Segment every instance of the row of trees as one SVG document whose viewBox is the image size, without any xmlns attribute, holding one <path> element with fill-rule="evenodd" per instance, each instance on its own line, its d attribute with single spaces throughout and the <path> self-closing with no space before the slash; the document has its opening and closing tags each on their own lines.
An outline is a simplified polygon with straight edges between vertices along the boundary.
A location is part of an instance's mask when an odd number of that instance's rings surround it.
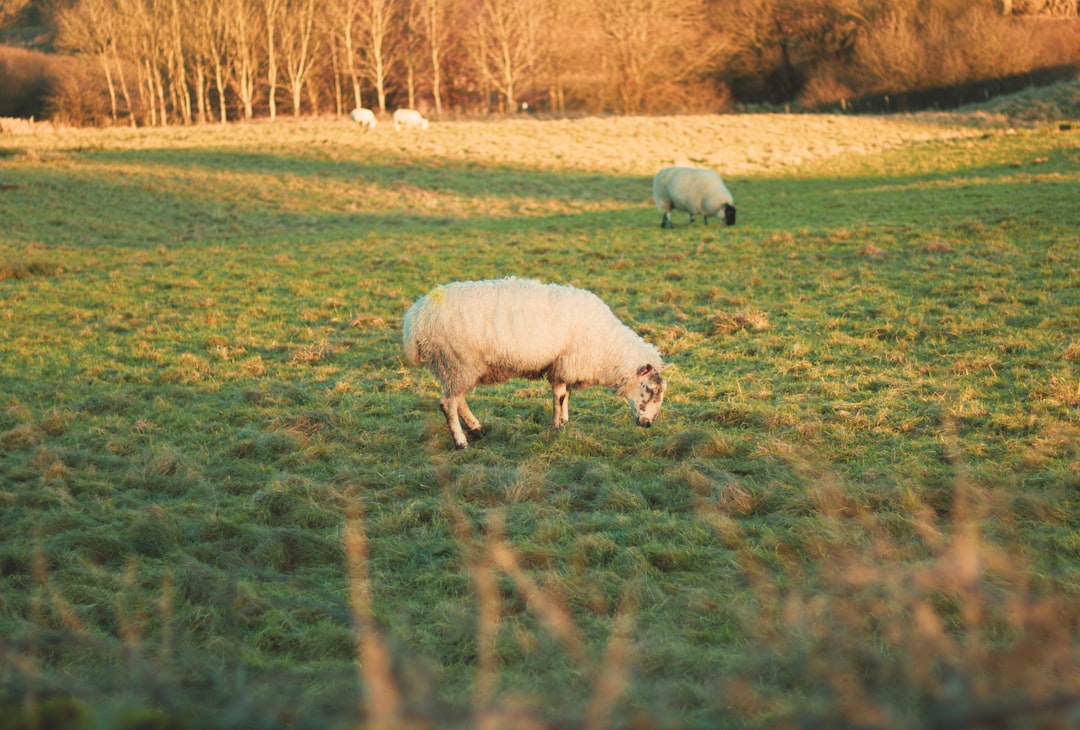
<svg viewBox="0 0 1080 730">
<path fill-rule="evenodd" d="M 448 106 L 515 111 L 524 98 L 562 113 L 575 92 L 603 95 L 602 106 L 631 112 L 649 107 L 650 80 L 667 77 L 665 86 L 702 77 L 714 55 L 703 4 L 693 0 L 415 0 L 79 0 L 58 14 L 58 47 L 94 58 L 107 87 L 112 120 L 128 116 L 153 124 L 177 118 L 184 122 L 248 118 L 263 110 L 273 119 L 283 108 L 295 114 L 369 106 L 385 112 L 391 103 L 397 106 L 429 105 L 440 115 Z"/>
<path fill-rule="evenodd" d="M 58 49 L 91 61 L 93 73 L 65 87 L 54 104 L 70 116 L 99 116 L 114 123 L 152 124 L 206 122 L 277 114 L 344 113 L 355 107 L 418 107 L 432 113 L 516 111 L 524 104 L 557 113 L 572 111 L 631 113 L 719 110 L 735 101 L 824 103 L 866 93 L 895 91 L 1023 73 L 1039 67 L 1080 62 L 1077 0 L 588 0 L 69 0 L 55 11 Z M 1026 21 L 1020 14 L 1045 13 L 1072 19 L 1054 23 Z"/>
</svg>

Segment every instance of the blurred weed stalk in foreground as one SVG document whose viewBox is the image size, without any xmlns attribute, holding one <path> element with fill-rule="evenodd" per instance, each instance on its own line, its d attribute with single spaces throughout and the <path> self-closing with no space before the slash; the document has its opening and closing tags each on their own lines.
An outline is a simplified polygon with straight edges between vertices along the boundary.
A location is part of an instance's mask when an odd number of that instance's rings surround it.
<svg viewBox="0 0 1080 730">
<path fill-rule="evenodd" d="M 763 564 L 760 549 L 742 539 L 734 522 L 718 510 L 707 517 L 738 553 L 757 600 L 743 615 L 748 637 L 761 647 L 760 673 L 799 676 L 805 685 L 798 700 L 758 688 L 753 676 L 737 676 L 726 683 L 730 704 L 750 716 L 773 717 L 784 706 L 788 717 L 767 727 L 896 728 L 1075 727 L 1080 717 L 1080 607 L 1055 580 L 1037 581 L 1019 549 L 1007 550 L 987 538 L 988 529 L 1009 533 L 1013 498 L 1004 488 L 989 488 L 969 480 L 956 437 L 946 428 L 946 447 L 956 472 L 951 510 L 942 516 L 926 505 L 913 502 L 910 524 L 918 539 L 905 541 L 893 538 L 887 519 L 866 506 L 829 471 L 792 456 L 796 467 L 818 483 L 813 499 L 826 527 L 808 541 L 805 556 L 787 556 L 781 578 Z"/>
<path fill-rule="evenodd" d="M 760 546 L 751 543 L 721 507 L 702 507 L 702 516 L 732 548 L 752 588 L 753 600 L 741 617 L 747 640 L 758 647 L 757 658 L 733 676 L 716 677 L 734 719 L 761 727 L 900 728 L 1075 727 L 1080 707 L 1080 654 L 1076 641 L 1080 609 L 1055 583 L 1035 580 L 1019 552 L 1004 549 L 987 538 L 988 529 L 1008 530 L 1011 495 L 969 480 L 954 436 L 945 434 L 956 473 L 951 507 L 946 515 L 914 502 L 910 525 L 919 539 L 902 542 L 891 536 L 888 521 L 862 504 L 857 493 L 844 487 L 835 475 L 792 454 L 796 467 L 818 483 L 812 498 L 825 528 L 807 539 L 806 554 L 786 556 L 782 574 L 764 565 Z M 640 608 L 634 580 L 610 626 L 603 656 L 593 659 L 571 612 L 524 567 L 504 534 L 501 510 L 490 510 L 480 535 L 447 484 L 443 503 L 475 592 L 477 654 L 471 715 L 458 711 L 439 718 L 413 714 L 392 667 L 411 661 L 405 656 L 396 665 L 373 618 L 366 536 L 358 511 L 349 516 L 345 534 L 361 676 L 365 691 L 364 713 L 369 727 L 387 730 L 441 723 L 487 729 L 518 727 L 608 728 L 618 718 L 620 702 L 633 684 L 633 618 Z M 593 689 L 582 718 L 567 720 L 556 707 L 547 713 L 524 710 L 499 698 L 500 575 L 504 576 Z M 775 689 L 777 675 L 799 677 L 803 688 L 791 696 Z M 661 726 L 654 718 L 635 717 L 635 727 Z M 770 690 L 759 680 L 771 676 Z"/>
<path fill-rule="evenodd" d="M 502 515 L 496 510 L 490 514 L 485 535 L 479 537 L 448 488 L 445 492 L 445 507 L 453 522 L 456 538 L 473 584 L 477 606 L 477 670 L 474 682 L 471 718 L 454 709 L 445 707 L 438 718 L 423 716 L 430 708 L 415 712 L 394 671 L 395 660 L 377 624 L 372 610 L 368 544 L 360 507 L 352 507 L 343 533 L 350 583 L 350 598 L 357 634 L 357 652 L 364 697 L 362 711 L 368 727 L 379 730 L 429 726 L 432 721 L 487 730 L 525 726 L 546 727 L 546 718 L 528 716 L 512 702 L 500 704 L 498 696 L 499 657 L 496 650 L 501 615 L 498 574 L 508 577 L 529 608 L 562 647 L 584 677 L 592 680 L 593 692 L 581 725 L 585 730 L 603 730 L 609 726 L 609 715 L 628 686 L 632 647 L 630 636 L 633 624 L 634 600 L 628 597 L 613 620 L 605 651 L 598 662 L 588 659 L 585 642 L 568 610 L 554 595 L 542 588 L 520 565 L 514 550 L 504 541 Z"/>
</svg>

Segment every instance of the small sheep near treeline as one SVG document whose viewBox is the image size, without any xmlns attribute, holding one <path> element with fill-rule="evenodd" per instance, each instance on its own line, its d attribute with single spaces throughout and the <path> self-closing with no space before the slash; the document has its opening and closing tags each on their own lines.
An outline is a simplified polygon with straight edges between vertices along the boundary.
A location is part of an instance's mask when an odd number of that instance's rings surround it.
<svg viewBox="0 0 1080 730">
<path fill-rule="evenodd" d="M 722 212 L 727 225 L 735 225 L 736 212 L 733 197 L 718 174 L 710 170 L 679 166 L 662 168 L 655 176 L 653 182 L 653 195 L 657 208 L 663 214 L 661 228 L 673 228 L 670 211 L 677 210 L 689 213 L 691 224 L 697 215 L 703 215 L 705 225 L 710 217 L 718 217 Z"/>
<path fill-rule="evenodd" d="M 634 419 L 638 426 L 649 427 L 657 418 L 667 384 L 660 371 L 665 367 L 657 350 L 620 321 L 597 295 L 578 288 L 510 277 L 496 280 L 455 282 L 439 286 L 413 303 L 404 316 L 403 333 L 404 354 L 410 363 L 427 365 L 441 387 L 440 405 L 456 447 L 463 450 L 469 444 L 458 418 L 474 439 L 482 435 L 481 424 L 468 407 L 464 396 L 476 385 L 503 382 L 515 377 L 534 379 L 546 378 L 551 383 L 554 429 L 567 424 L 570 391 L 593 385 L 603 385 L 628 401 Z"/>
<path fill-rule="evenodd" d="M 421 115 L 418 111 L 411 109 L 396 109 L 393 114 L 392 117 L 395 130 L 406 129 L 417 129 L 426 130 L 428 127 L 428 120 Z"/>
<path fill-rule="evenodd" d="M 349 115 L 351 120 L 367 130 L 373 129 L 377 125 L 377 121 L 373 111 L 366 108 L 356 108 Z"/>
</svg>

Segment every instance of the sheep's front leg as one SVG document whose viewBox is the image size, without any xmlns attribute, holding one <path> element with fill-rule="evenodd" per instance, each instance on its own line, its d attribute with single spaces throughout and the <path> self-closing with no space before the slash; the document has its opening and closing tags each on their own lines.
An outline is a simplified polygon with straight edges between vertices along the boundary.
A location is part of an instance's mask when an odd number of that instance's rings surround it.
<svg viewBox="0 0 1080 730">
<path fill-rule="evenodd" d="M 553 403 L 553 428 L 559 429 L 568 422 L 568 411 L 570 392 L 565 383 L 552 383 Z"/>
<path fill-rule="evenodd" d="M 464 449 L 468 447 L 468 442 L 459 422 L 459 397 L 463 405 L 464 402 L 462 397 L 455 395 L 446 395 L 440 401 L 440 407 L 446 419 L 455 447 L 459 449 Z"/>
</svg>

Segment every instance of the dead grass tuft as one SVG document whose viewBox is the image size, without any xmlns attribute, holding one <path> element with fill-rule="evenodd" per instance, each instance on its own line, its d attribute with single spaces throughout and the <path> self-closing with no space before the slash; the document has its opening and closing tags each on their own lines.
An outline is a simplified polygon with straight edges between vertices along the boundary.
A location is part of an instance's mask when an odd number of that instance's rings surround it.
<svg viewBox="0 0 1080 730">
<path fill-rule="evenodd" d="M 382 328 L 386 326 L 386 322 L 383 318 L 376 315 L 361 313 L 351 318 L 349 322 L 350 326 L 366 329 L 371 328 Z"/>
<path fill-rule="evenodd" d="M 37 259 L 21 260 L 8 261 L 0 264 L 0 280 L 15 280 L 36 277 L 49 277 L 56 276 L 63 272 L 63 267 L 54 262 Z"/>
<path fill-rule="evenodd" d="M 709 335 L 727 335 L 742 330 L 762 331 L 771 328 L 767 312 L 757 310 L 740 310 L 733 312 L 716 312 L 710 318 Z"/>
<path fill-rule="evenodd" d="M 304 344 L 295 348 L 289 362 L 293 364 L 313 365 L 321 363 L 336 352 L 336 348 L 328 341 L 324 339 L 313 342 Z"/>
<path fill-rule="evenodd" d="M 6 449 L 15 450 L 23 450 L 31 448 L 39 444 L 45 434 L 35 424 L 21 424 L 0 434 L 0 446 Z"/>
<path fill-rule="evenodd" d="M 714 431 L 701 429 L 687 429 L 680 432 L 666 442 L 660 449 L 660 453 L 667 457 L 680 459 L 692 456 L 699 457 L 722 457 L 731 455 L 734 449 L 730 441 Z"/>
<path fill-rule="evenodd" d="M 940 254 L 943 253 L 951 253 L 955 250 L 952 245 L 945 241 L 937 240 L 924 242 L 920 247 L 919 250 L 924 253 Z"/>
<path fill-rule="evenodd" d="M 720 493 L 717 503 L 718 508 L 729 515 L 742 518 L 752 516 L 761 512 L 766 502 L 762 494 L 748 488 L 741 481 L 735 481 L 725 484 Z"/>
</svg>

